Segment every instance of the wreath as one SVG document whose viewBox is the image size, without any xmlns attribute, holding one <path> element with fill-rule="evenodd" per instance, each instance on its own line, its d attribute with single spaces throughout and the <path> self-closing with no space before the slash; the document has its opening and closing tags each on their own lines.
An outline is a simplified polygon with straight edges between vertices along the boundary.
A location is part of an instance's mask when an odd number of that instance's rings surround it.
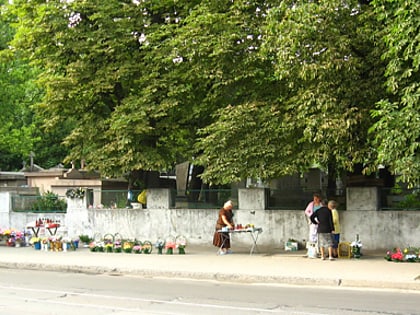
<svg viewBox="0 0 420 315">
<path fill-rule="evenodd" d="M 66 197 L 73 199 L 75 198 L 82 199 L 84 198 L 85 194 L 85 190 L 81 188 L 71 188 L 66 191 Z"/>
</svg>

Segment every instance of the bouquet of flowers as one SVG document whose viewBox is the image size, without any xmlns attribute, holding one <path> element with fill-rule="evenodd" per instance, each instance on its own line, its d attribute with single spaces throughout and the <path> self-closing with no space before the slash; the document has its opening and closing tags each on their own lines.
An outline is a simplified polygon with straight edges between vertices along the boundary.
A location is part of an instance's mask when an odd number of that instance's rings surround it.
<svg viewBox="0 0 420 315">
<path fill-rule="evenodd" d="M 123 251 L 126 253 L 132 253 L 133 247 L 133 243 L 128 241 L 125 241 L 123 244 Z"/>
<path fill-rule="evenodd" d="M 118 239 L 118 241 L 115 241 L 114 244 L 114 253 L 120 253 L 122 252 L 122 248 L 121 243 Z"/>
<path fill-rule="evenodd" d="M 41 238 L 39 237 L 35 237 L 35 236 L 31 238 L 29 242 L 31 245 L 36 244 L 34 243 L 39 243 L 41 242 Z"/>
<path fill-rule="evenodd" d="M 173 251 L 176 247 L 176 240 L 174 238 L 170 237 L 168 237 L 165 243 L 166 254 L 171 255 L 173 254 Z"/>
<path fill-rule="evenodd" d="M 142 243 L 142 252 L 145 254 L 151 254 L 153 247 L 151 242 L 147 240 Z"/>
<path fill-rule="evenodd" d="M 136 254 L 141 254 L 142 250 L 142 246 L 139 244 L 135 245 L 134 245 L 132 250 L 134 250 L 132 251 Z"/>
<path fill-rule="evenodd" d="M 156 241 L 155 246 L 158 250 L 158 254 L 162 254 L 163 249 L 165 245 L 165 241 L 162 239 L 160 238 Z"/>
<path fill-rule="evenodd" d="M 178 253 L 181 254 L 185 254 L 185 248 L 187 244 L 186 238 L 183 236 L 177 236 L 176 241 L 176 246 L 178 249 Z"/>
<path fill-rule="evenodd" d="M 361 256 L 361 252 L 362 244 L 360 240 L 359 239 L 359 234 L 356 235 L 356 240 L 351 243 L 352 254 L 354 258 L 360 258 Z"/>
<path fill-rule="evenodd" d="M 389 261 L 400 262 L 420 262 L 420 249 L 418 248 L 413 247 L 409 246 L 401 250 L 401 248 L 395 248 L 392 250 L 388 250 L 385 257 L 384 258 Z"/>
<path fill-rule="evenodd" d="M 113 251 L 113 247 L 114 247 L 113 243 L 105 243 L 105 252 L 110 253 L 114 252 Z"/>
</svg>

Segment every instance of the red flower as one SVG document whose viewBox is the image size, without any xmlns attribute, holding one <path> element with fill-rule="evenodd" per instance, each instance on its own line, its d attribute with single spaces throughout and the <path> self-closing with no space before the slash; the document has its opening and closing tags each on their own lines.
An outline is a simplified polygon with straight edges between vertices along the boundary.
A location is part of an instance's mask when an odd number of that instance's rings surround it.
<svg viewBox="0 0 420 315">
<path fill-rule="evenodd" d="M 391 255 L 391 259 L 395 261 L 402 261 L 404 257 L 404 256 L 400 249 L 398 248 L 396 252 Z"/>
</svg>

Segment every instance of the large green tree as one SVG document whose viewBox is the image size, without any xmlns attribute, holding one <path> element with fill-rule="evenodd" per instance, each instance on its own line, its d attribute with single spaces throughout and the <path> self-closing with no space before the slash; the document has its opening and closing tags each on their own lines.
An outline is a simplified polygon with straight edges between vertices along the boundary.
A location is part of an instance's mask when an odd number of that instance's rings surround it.
<svg viewBox="0 0 420 315">
<path fill-rule="evenodd" d="M 15 0 L 11 6 L 17 17 L 17 34 L 13 43 L 25 52 L 42 72 L 38 80 L 47 93 L 37 109 L 47 128 L 56 128 L 64 124 L 70 128 L 64 142 L 70 149 L 66 161 L 82 159 L 105 175 L 119 175 L 140 170 L 165 170 L 186 159 L 205 167 L 202 179 L 211 183 L 228 183 L 249 177 L 268 179 L 304 170 L 313 165 L 349 171 L 361 164 L 365 170 L 377 168 L 377 151 L 372 140 L 376 135 L 367 131 L 379 119 L 385 125 L 379 115 L 370 115 L 375 103 L 387 97 L 384 89 L 384 63 L 380 57 L 384 47 L 379 39 L 382 22 L 377 20 L 372 5 L 353 0 L 339 1 L 217 1 L 211 0 L 197 1 L 103 1 Z M 386 162 L 381 152 L 379 157 Z"/>
<path fill-rule="evenodd" d="M 391 96 L 380 101 L 373 115 L 378 120 L 371 130 L 374 133 L 378 152 L 378 162 L 390 166 L 393 172 L 400 175 L 400 179 L 413 185 L 418 185 L 420 176 L 420 57 L 420 7 L 417 1 L 413 0 L 406 1 L 382 0 L 373 1 L 376 8 L 377 17 L 384 27 L 381 33 L 385 46 L 383 58 L 387 65 L 386 72 L 386 86 Z"/>
<path fill-rule="evenodd" d="M 39 81 L 46 90 L 46 95 L 38 110 L 44 118 L 46 127 L 54 128 L 66 122 L 73 126 L 64 142 L 71 150 L 66 161 L 85 159 L 90 167 L 98 169 L 105 175 L 120 175 L 135 170 L 160 170 L 174 166 L 177 158 L 185 159 L 185 147 L 191 147 L 190 134 L 194 127 L 182 121 L 190 109 L 180 107 L 176 102 L 187 94 L 188 86 L 177 85 L 171 81 L 181 82 L 182 77 L 176 78 L 172 71 L 176 66 L 172 47 L 166 43 L 171 40 L 179 22 L 194 4 L 193 0 L 178 6 L 172 1 L 99 1 L 21 1 L 13 2 L 14 13 L 18 16 L 17 31 L 14 44 L 27 52 L 31 56 L 33 63 L 43 70 Z"/>
<path fill-rule="evenodd" d="M 34 72 L 28 65 L 18 52 L 14 51 L 9 47 L 8 43 L 13 37 L 13 30 L 10 26 L 10 21 L 6 13 L 4 1 L 0 1 L 0 73 L 0 156 L 0 169 L 6 171 L 14 171 L 20 169 L 25 158 L 27 158 L 38 138 L 34 134 L 36 127 L 33 121 L 33 113 L 30 107 L 37 98 L 37 92 L 32 80 L 35 76 Z"/>
<path fill-rule="evenodd" d="M 34 105 L 41 100 L 44 90 L 35 82 L 40 71 L 35 67 L 31 66 L 24 54 L 10 43 L 14 35 L 14 31 L 11 25 L 16 22 L 15 17 L 8 9 L 7 3 L 0 1 L 1 11 L 0 30 L 2 35 L 0 41 L 0 131 L 2 135 L 0 139 L 0 150 L 1 154 L 0 169 L 12 171 L 22 169 L 22 163 L 29 163 L 31 152 L 35 153 L 35 162 L 44 167 L 51 167 L 61 162 L 66 155 L 66 149 L 60 145 L 61 140 L 66 133 L 66 124 L 62 124 L 55 129 L 47 130 L 42 126 L 43 122 L 36 112 Z"/>
<path fill-rule="evenodd" d="M 380 60 L 380 49 L 375 42 L 377 23 L 370 6 L 361 4 L 357 1 L 274 1 L 259 9 L 269 8 L 262 15 L 267 17 L 262 26 L 260 50 L 256 58 L 269 61 L 271 68 L 264 68 L 264 79 L 261 86 L 272 87 L 272 82 L 276 79 L 277 87 L 273 93 L 277 98 L 267 100 L 258 85 L 254 86 L 255 98 L 236 106 L 231 106 L 219 111 L 214 123 L 204 129 L 200 147 L 204 152 L 199 160 L 207 166 L 204 176 L 210 180 L 227 182 L 247 177 L 259 177 L 267 179 L 304 170 L 314 165 L 337 170 L 353 170 L 355 165 L 362 164 L 365 170 L 376 157 L 368 131 L 373 122 L 370 112 L 376 102 L 382 97 L 383 67 Z"/>
</svg>

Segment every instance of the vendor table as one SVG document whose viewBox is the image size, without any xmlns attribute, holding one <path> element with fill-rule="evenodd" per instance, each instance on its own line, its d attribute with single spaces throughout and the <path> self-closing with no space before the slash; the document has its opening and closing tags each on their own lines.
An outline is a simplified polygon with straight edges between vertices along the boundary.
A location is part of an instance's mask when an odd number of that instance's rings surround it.
<svg viewBox="0 0 420 315">
<path fill-rule="evenodd" d="M 252 244 L 250 250 L 250 255 L 252 255 L 256 249 L 258 252 L 257 243 L 259 235 L 263 232 L 262 228 L 247 228 L 245 229 L 224 230 L 217 230 L 218 233 L 221 233 L 222 239 L 222 245 L 220 246 L 220 250 L 222 249 L 225 242 L 229 237 L 229 235 L 243 233 L 249 233 L 252 239 Z"/>
<path fill-rule="evenodd" d="M 60 227 L 60 224 L 56 223 L 37 224 L 34 224 L 30 223 L 25 227 L 31 229 L 35 237 L 38 237 L 39 231 L 42 227 L 46 228 L 51 236 L 55 236 L 58 228 Z"/>
</svg>

